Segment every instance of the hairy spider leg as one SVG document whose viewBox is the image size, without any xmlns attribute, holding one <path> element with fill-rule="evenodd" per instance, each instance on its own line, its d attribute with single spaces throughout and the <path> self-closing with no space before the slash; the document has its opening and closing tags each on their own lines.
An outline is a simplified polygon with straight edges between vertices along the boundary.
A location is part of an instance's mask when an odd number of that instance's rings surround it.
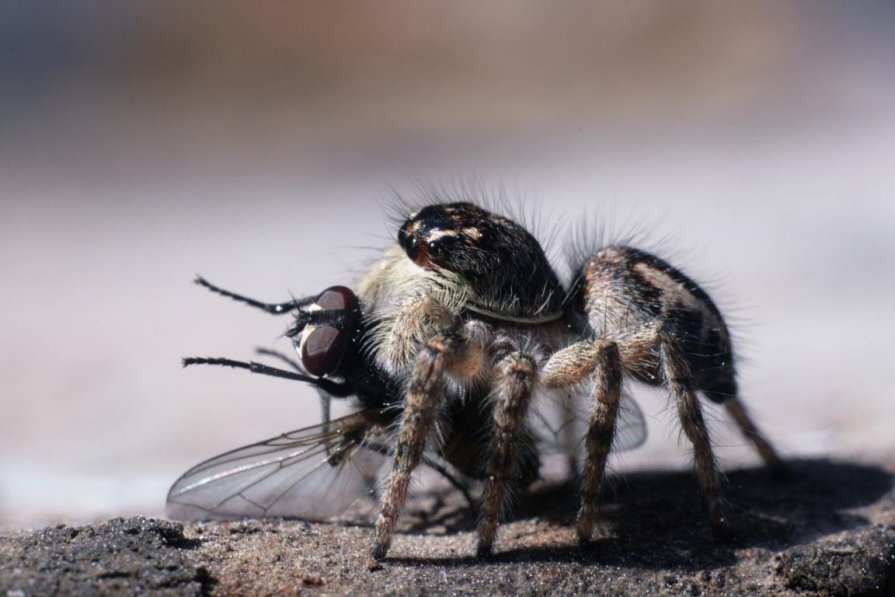
<svg viewBox="0 0 895 597">
<path fill-rule="evenodd" d="M 578 541 L 583 544 L 590 541 L 595 520 L 596 502 L 603 480 L 607 461 L 615 434 L 623 375 L 621 356 L 617 344 L 609 339 L 581 341 L 554 354 L 545 367 L 544 380 L 546 387 L 567 387 L 583 382 L 593 374 L 594 382 L 593 410 L 585 438 L 586 456 L 583 465 L 581 484 L 581 501 L 577 524 Z"/>
<path fill-rule="evenodd" d="M 742 402 L 737 396 L 726 397 L 723 403 L 725 408 L 738 427 L 743 436 L 751 441 L 762 459 L 772 472 L 779 474 L 785 473 L 787 468 L 773 447 L 766 438 L 749 415 Z"/>
<path fill-rule="evenodd" d="M 730 533 L 722 509 L 721 501 L 720 476 L 711 446 L 709 434 L 693 384 L 686 358 L 674 336 L 664 331 L 660 325 L 658 333 L 661 364 L 666 382 L 676 404 L 680 421 L 685 434 L 693 445 L 697 476 L 708 507 L 711 526 L 716 537 L 721 538 Z"/>
<path fill-rule="evenodd" d="M 381 502 L 381 508 L 375 524 L 374 539 L 371 554 L 374 560 L 382 560 L 389 549 L 397 517 L 406 500 L 407 492 L 413 471 L 419 464 L 427 441 L 433 429 L 437 410 L 442 400 L 445 375 L 447 370 L 459 373 L 472 373 L 474 368 L 469 364 L 482 361 L 479 350 L 458 333 L 441 333 L 430 339 L 416 357 L 407 391 L 394 453 L 393 467 L 386 483 Z"/>
<path fill-rule="evenodd" d="M 506 505 L 507 483 L 512 479 L 520 437 L 537 377 L 537 365 L 533 357 L 520 350 L 514 350 L 495 363 L 492 395 L 494 402 L 493 422 L 485 487 L 483 492 L 478 530 L 479 538 L 477 552 L 480 557 L 491 555 L 499 521 Z"/>
</svg>

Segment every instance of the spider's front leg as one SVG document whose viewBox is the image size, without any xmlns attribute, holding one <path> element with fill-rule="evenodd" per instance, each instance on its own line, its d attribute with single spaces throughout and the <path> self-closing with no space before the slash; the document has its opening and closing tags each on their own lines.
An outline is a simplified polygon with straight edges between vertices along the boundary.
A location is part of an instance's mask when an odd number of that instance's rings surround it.
<svg viewBox="0 0 895 597">
<path fill-rule="evenodd" d="M 492 395 L 494 402 L 493 422 L 486 482 L 482 500 L 479 527 L 479 541 L 477 552 L 479 556 L 487 556 L 491 554 L 499 520 L 505 505 L 508 481 L 512 478 L 517 459 L 518 445 L 537 375 L 537 364 L 531 356 L 519 350 L 513 350 L 495 362 Z"/>
<path fill-rule="evenodd" d="M 595 506 L 604 475 L 606 463 L 613 442 L 620 398 L 623 373 L 621 357 L 617 344 L 608 340 L 584 340 L 557 352 L 552 356 L 544 368 L 543 381 L 548 388 L 566 388 L 585 381 L 594 374 L 594 397 L 593 412 L 589 423 L 585 442 L 586 450 L 581 485 L 581 504 L 578 516 L 577 529 L 579 540 L 582 544 L 590 541 L 595 518 Z"/>
<path fill-rule="evenodd" d="M 372 556 L 375 560 L 383 560 L 389 548 L 397 517 L 405 502 L 412 473 L 420 462 L 441 402 L 446 371 L 458 377 L 467 378 L 475 376 L 482 367 L 482 349 L 457 332 L 445 332 L 431 338 L 417 356 L 409 381 L 394 454 L 393 468 L 387 480 L 375 526 Z"/>
</svg>

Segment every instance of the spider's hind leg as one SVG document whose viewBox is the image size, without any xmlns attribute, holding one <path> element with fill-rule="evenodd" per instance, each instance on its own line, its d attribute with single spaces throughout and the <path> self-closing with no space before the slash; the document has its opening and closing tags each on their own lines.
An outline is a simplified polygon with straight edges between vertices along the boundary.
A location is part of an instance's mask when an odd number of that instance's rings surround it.
<svg viewBox="0 0 895 597">
<path fill-rule="evenodd" d="M 749 414 L 742 402 L 737 396 L 726 396 L 722 403 L 744 437 L 751 441 L 757 451 L 767 467 L 775 474 L 785 474 L 787 468 L 772 445 L 758 427 Z M 707 392 L 707 396 L 714 400 L 713 395 Z"/>
<path fill-rule="evenodd" d="M 676 404 L 679 418 L 685 434 L 693 445 L 697 476 L 708 507 L 711 526 L 716 537 L 723 538 L 729 534 L 727 521 L 723 513 L 719 472 L 712 449 L 708 430 L 694 386 L 686 356 L 674 335 L 659 327 L 659 347 L 661 362 L 665 380 Z"/>
</svg>

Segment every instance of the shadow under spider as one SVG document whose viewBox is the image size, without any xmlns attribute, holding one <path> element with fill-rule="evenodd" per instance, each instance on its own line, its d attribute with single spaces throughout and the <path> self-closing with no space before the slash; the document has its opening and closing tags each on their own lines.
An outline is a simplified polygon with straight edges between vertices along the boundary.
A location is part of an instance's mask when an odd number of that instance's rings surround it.
<svg viewBox="0 0 895 597">
<path fill-rule="evenodd" d="M 734 470 L 726 474 L 727 515 L 734 537 L 722 543 L 713 540 L 695 476 L 689 471 L 649 471 L 624 474 L 601 498 L 596 540 L 584 548 L 568 542 L 568 533 L 562 535 L 562 543 L 550 544 L 547 536 L 542 547 L 515 548 L 510 535 L 501 542 L 503 547 L 489 562 L 502 563 L 523 561 L 540 562 L 586 562 L 669 569 L 698 569 L 727 564 L 736 560 L 735 550 L 746 547 L 761 547 L 777 550 L 808 543 L 819 537 L 869 524 L 867 519 L 848 510 L 875 503 L 892 489 L 893 475 L 880 467 L 821 459 L 789 460 L 789 476 L 777 481 L 762 467 Z M 537 532 L 556 535 L 556 526 L 573 527 L 578 507 L 577 489 L 571 483 L 544 485 L 519 495 L 517 506 L 505 522 L 538 518 L 555 524 Z M 407 512 L 416 519 L 409 527 L 409 534 L 426 534 L 433 526 L 441 526 L 447 534 L 475 531 L 477 511 L 443 497 L 435 497 L 434 515 L 425 515 L 418 505 Z M 480 558 L 388 558 L 395 564 L 436 563 L 443 566 L 480 565 Z"/>
</svg>

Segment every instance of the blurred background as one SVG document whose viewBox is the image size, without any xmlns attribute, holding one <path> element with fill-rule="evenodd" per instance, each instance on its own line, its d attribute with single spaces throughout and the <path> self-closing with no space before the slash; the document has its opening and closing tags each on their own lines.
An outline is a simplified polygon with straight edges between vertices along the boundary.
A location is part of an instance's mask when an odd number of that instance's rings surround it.
<svg viewBox="0 0 895 597">
<path fill-rule="evenodd" d="M 412 201 L 420 184 L 478 187 L 520 202 L 558 232 L 550 250 L 560 263 L 567 234 L 585 221 L 622 233 L 643 227 L 646 240 L 711 290 L 737 334 L 744 398 L 784 454 L 889 459 L 895 451 L 895 383 L 891 374 L 892 297 L 895 293 L 895 3 L 450 2 L 57 3 L 21 1 L 0 3 L 0 527 L 13 528 L 130 513 L 161 514 L 168 485 L 190 465 L 219 452 L 320 420 L 315 392 L 299 384 L 215 368 L 180 370 L 185 354 L 250 358 L 255 345 L 289 348 L 280 336 L 287 322 L 218 298 L 190 283 L 197 272 L 227 288 L 270 301 L 316 292 L 333 283 L 351 283 L 395 234 L 388 213 L 396 192 Z M 661 394 L 637 391 L 638 400 L 650 419 L 648 444 L 615 458 L 616 470 L 688 466 L 690 457 Z M 725 466 L 752 465 L 758 461 L 718 412 L 713 428 Z"/>
</svg>

